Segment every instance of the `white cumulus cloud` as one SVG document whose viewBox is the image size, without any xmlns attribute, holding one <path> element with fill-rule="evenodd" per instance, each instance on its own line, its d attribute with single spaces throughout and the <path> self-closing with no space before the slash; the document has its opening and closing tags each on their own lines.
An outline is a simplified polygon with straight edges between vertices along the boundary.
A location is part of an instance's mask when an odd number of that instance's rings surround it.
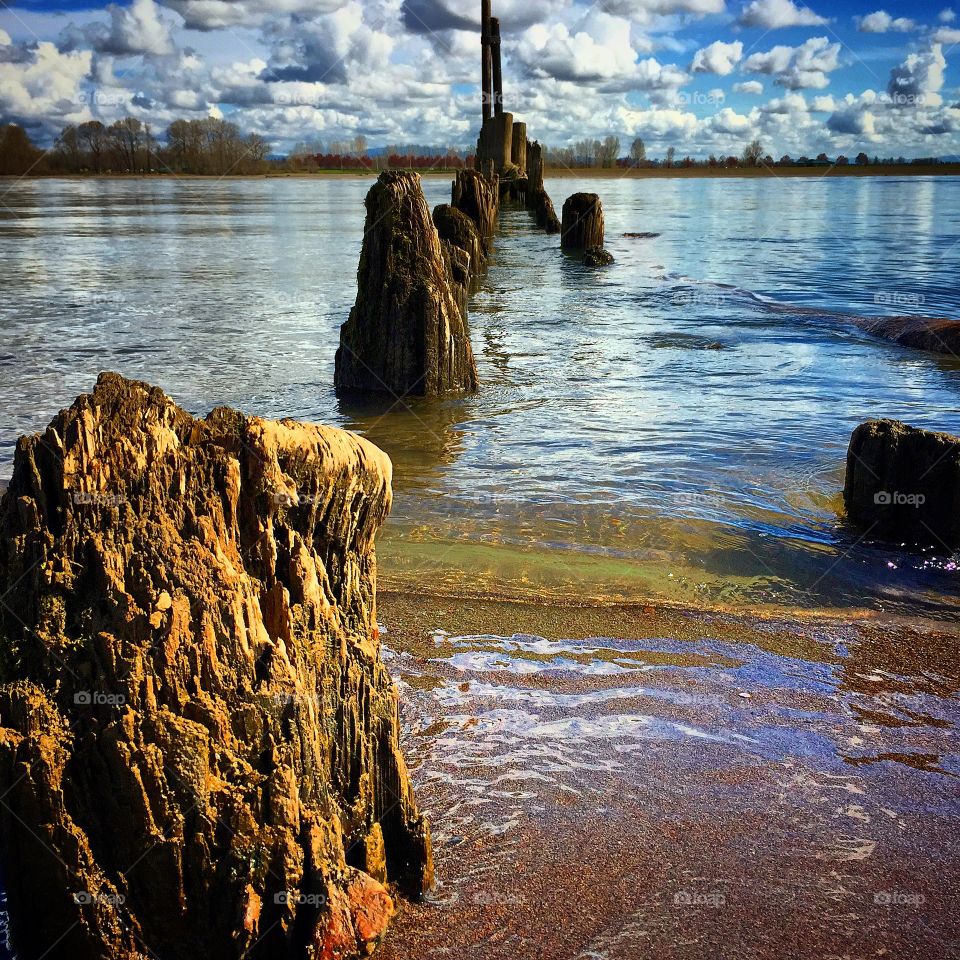
<svg viewBox="0 0 960 960">
<path fill-rule="evenodd" d="M 822 89 L 829 85 L 827 74 L 839 68 L 841 47 L 839 43 L 832 43 L 825 37 L 816 37 L 797 47 L 779 45 L 766 52 L 753 54 L 744 61 L 743 68 L 745 72 L 763 73 L 774 76 L 776 83 L 789 89 Z"/>
<path fill-rule="evenodd" d="M 743 58 L 743 43 L 739 41 L 728 43 L 718 40 L 696 52 L 691 65 L 691 69 L 693 73 L 703 72 L 726 76 L 732 73 L 737 63 Z"/>
<path fill-rule="evenodd" d="M 333 12 L 345 4 L 346 0 L 164 0 L 164 4 L 181 15 L 189 28 L 204 31 L 230 27 L 257 26 L 271 19 L 286 15 L 297 15 L 308 17 Z"/>
<path fill-rule="evenodd" d="M 742 11 L 739 21 L 742 25 L 772 29 L 801 26 L 814 26 L 826 24 L 828 20 L 802 4 L 798 6 L 791 0 L 753 0 Z"/>
<path fill-rule="evenodd" d="M 882 9 L 861 17 L 854 18 L 859 31 L 866 33 L 909 32 L 917 29 L 917 23 L 912 19 L 901 17 L 895 18 Z"/>
<path fill-rule="evenodd" d="M 53 43 L 42 41 L 29 48 L 5 47 L 19 52 L 16 57 L 0 61 L 0 115 L 24 121 L 59 121 L 83 115 L 85 110 L 81 84 L 91 71 L 92 51 L 61 52 Z"/>
<path fill-rule="evenodd" d="M 887 91 L 895 105 L 904 106 L 919 106 L 935 107 L 941 105 L 942 99 L 939 92 L 943 88 L 946 63 L 940 43 L 933 43 L 928 50 L 910 55 L 899 65 L 892 69 Z"/>
</svg>

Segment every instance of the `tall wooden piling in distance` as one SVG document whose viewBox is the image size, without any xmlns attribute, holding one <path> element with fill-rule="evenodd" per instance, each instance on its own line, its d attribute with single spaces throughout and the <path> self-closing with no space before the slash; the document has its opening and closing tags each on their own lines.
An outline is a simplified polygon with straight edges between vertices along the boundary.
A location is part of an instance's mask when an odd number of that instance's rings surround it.
<svg viewBox="0 0 960 960">
<path fill-rule="evenodd" d="M 492 66 L 493 78 L 493 100 L 494 116 L 501 116 L 503 112 L 503 92 L 501 46 L 500 23 L 499 18 L 491 17 L 490 21 L 491 33 Z"/>
<path fill-rule="evenodd" d="M 482 0 L 481 40 L 482 50 L 482 111 L 483 123 L 491 118 L 493 105 L 491 24 L 492 14 L 491 0 Z"/>
<path fill-rule="evenodd" d="M 518 169 L 520 177 L 525 177 L 527 173 L 527 126 L 525 122 L 514 121 L 512 131 L 512 162 Z"/>
</svg>

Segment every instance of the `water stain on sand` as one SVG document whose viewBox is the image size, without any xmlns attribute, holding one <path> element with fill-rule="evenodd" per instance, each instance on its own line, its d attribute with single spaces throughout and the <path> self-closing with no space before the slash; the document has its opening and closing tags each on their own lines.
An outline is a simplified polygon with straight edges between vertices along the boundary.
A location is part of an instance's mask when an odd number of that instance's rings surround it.
<svg viewBox="0 0 960 960">
<path fill-rule="evenodd" d="M 960 860 L 955 823 L 960 812 L 957 638 L 928 624 L 791 618 L 776 620 L 640 607 L 565 607 L 386 594 L 381 599 L 381 618 L 389 625 L 387 661 L 403 692 L 406 749 L 421 800 L 434 822 L 439 886 L 427 903 L 405 906 L 383 949 L 383 957 L 633 959 L 640 958 L 888 956 L 955 957 Z M 866 716 L 878 711 L 889 719 L 879 724 Z"/>
</svg>

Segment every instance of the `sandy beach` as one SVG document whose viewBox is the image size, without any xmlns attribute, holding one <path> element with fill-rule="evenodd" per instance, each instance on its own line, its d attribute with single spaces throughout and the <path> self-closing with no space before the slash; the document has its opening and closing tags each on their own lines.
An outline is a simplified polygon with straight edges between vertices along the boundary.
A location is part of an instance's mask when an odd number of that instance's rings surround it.
<svg viewBox="0 0 960 960">
<path fill-rule="evenodd" d="M 401 685 L 406 750 L 421 799 L 434 821 L 439 884 L 426 903 L 404 906 L 381 951 L 384 958 L 593 958 L 635 960 L 639 957 L 692 958 L 956 957 L 960 942 L 956 908 L 960 874 L 952 813 L 960 758 L 945 714 L 960 682 L 957 631 L 881 618 L 755 617 L 641 605 L 543 605 L 509 599 L 474 600 L 386 592 L 379 600 L 389 667 Z"/>
</svg>

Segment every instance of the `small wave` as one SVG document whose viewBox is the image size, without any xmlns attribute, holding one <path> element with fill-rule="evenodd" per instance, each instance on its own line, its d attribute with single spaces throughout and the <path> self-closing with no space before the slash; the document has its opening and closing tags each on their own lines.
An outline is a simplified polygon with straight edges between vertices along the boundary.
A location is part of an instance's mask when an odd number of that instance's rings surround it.
<svg viewBox="0 0 960 960">
<path fill-rule="evenodd" d="M 660 280 L 675 284 L 667 294 L 674 304 L 713 302 L 718 305 L 732 299 L 749 303 L 768 313 L 802 318 L 810 322 L 852 326 L 871 335 L 907 346 L 939 353 L 956 353 L 960 338 L 960 321 L 946 318 L 919 314 L 899 316 L 885 316 L 867 315 L 830 308 L 817 307 L 781 301 L 732 284 L 693 278 L 676 273 L 663 275 Z M 697 289 L 715 291 L 712 295 L 696 294 Z"/>
</svg>

